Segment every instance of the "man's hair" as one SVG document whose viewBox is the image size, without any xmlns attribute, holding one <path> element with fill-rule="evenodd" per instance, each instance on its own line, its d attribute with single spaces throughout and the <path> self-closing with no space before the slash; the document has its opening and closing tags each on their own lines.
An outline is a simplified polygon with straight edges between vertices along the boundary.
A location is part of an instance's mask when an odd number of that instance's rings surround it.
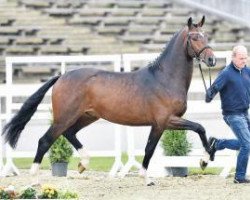
<svg viewBox="0 0 250 200">
<path fill-rule="evenodd" d="M 242 52 L 247 54 L 248 52 L 247 48 L 245 46 L 241 45 L 238 45 L 234 47 L 232 51 L 232 57 L 235 57 L 237 53 L 238 53 Z"/>
</svg>

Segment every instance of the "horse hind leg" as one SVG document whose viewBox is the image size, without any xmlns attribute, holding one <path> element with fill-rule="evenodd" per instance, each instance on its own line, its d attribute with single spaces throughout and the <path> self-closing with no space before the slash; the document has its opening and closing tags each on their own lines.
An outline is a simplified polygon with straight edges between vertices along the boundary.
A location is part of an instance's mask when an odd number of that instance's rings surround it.
<svg viewBox="0 0 250 200">
<path fill-rule="evenodd" d="M 46 153 L 55 140 L 56 139 L 52 137 L 52 126 L 50 126 L 50 127 L 44 135 L 40 138 L 38 142 L 38 146 L 36 154 L 32 165 L 30 170 L 30 174 L 32 175 L 36 175 L 38 173 L 39 167 L 41 163 L 45 153 Z"/>
<path fill-rule="evenodd" d="M 40 138 L 38 142 L 38 146 L 37 150 L 33 163 L 31 167 L 30 172 L 31 175 L 35 175 L 38 173 L 39 167 L 45 154 L 58 137 L 62 134 L 65 129 L 67 129 L 67 124 L 62 123 L 58 123 L 50 126 L 50 127 L 44 135 Z"/>
<path fill-rule="evenodd" d="M 78 169 L 79 173 L 81 173 L 88 168 L 89 162 L 90 157 L 86 149 L 77 138 L 76 135 L 79 130 L 87 126 L 97 120 L 99 118 L 84 115 L 79 119 L 78 119 L 76 123 L 67 130 L 63 134 L 67 139 L 74 147 L 78 152 L 81 160 L 80 161 L 78 165 Z"/>
</svg>

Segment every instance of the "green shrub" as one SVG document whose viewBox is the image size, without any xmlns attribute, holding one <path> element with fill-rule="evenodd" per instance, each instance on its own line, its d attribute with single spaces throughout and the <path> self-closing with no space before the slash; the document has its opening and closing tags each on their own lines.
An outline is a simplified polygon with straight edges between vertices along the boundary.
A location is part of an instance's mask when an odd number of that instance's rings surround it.
<svg viewBox="0 0 250 200">
<path fill-rule="evenodd" d="M 0 199 L 11 199 L 11 197 L 8 192 L 1 188 L 0 191 Z"/>
<path fill-rule="evenodd" d="M 165 156 L 184 156 L 188 154 L 191 150 L 191 143 L 188 142 L 187 137 L 187 131 L 185 130 L 165 130 L 161 139 L 161 144 L 163 148 Z"/>
<path fill-rule="evenodd" d="M 73 154 L 73 150 L 71 145 L 64 136 L 60 136 L 54 143 L 51 147 L 49 151 L 49 159 L 51 163 L 62 162 L 66 162 L 68 163 Z"/>
<path fill-rule="evenodd" d="M 58 197 L 60 199 L 78 199 L 79 198 L 77 193 L 76 192 L 66 191 L 65 192 L 61 192 Z"/>
<path fill-rule="evenodd" d="M 21 194 L 19 198 L 22 199 L 36 199 L 37 198 L 36 194 L 37 196 L 37 193 L 35 189 L 31 187 L 28 187 L 28 188 L 24 190 Z"/>
</svg>

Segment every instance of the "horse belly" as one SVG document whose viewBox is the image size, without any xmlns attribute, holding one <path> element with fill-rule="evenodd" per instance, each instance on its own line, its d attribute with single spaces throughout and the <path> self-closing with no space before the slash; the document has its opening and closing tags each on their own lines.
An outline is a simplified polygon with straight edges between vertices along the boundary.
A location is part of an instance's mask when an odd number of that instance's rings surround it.
<svg viewBox="0 0 250 200">
<path fill-rule="evenodd" d="M 145 125 L 149 124 L 150 119 L 149 121 L 147 114 L 144 109 L 143 109 L 139 106 L 135 107 L 127 105 L 121 105 L 121 104 L 116 106 L 102 105 L 104 106 L 100 109 L 95 109 L 97 113 L 98 113 L 100 117 L 111 122 L 126 125 Z"/>
<path fill-rule="evenodd" d="M 147 111 L 147 107 L 139 97 L 135 98 L 129 97 L 131 98 L 127 98 L 123 95 L 114 95 L 114 93 L 109 93 L 106 89 L 106 93 L 107 94 L 103 95 L 100 93 L 96 94 L 94 98 L 91 98 L 91 107 L 94 112 L 101 118 L 102 118 L 111 122 L 127 125 L 144 125 L 149 124 L 150 119 L 149 121 L 150 116 L 148 116 L 149 112 Z"/>
</svg>

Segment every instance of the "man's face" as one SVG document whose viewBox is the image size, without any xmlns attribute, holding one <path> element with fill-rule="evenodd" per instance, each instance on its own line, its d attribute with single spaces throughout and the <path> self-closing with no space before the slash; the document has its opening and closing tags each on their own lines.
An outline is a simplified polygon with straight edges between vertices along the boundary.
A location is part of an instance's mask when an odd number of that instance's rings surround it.
<svg viewBox="0 0 250 200">
<path fill-rule="evenodd" d="M 234 57 L 233 55 L 233 62 L 235 66 L 241 69 L 244 68 L 244 67 L 247 63 L 247 59 L 248 57 L 247 52 L 243 51 L 240 51 L 236 53 Z"/>
</svg>

